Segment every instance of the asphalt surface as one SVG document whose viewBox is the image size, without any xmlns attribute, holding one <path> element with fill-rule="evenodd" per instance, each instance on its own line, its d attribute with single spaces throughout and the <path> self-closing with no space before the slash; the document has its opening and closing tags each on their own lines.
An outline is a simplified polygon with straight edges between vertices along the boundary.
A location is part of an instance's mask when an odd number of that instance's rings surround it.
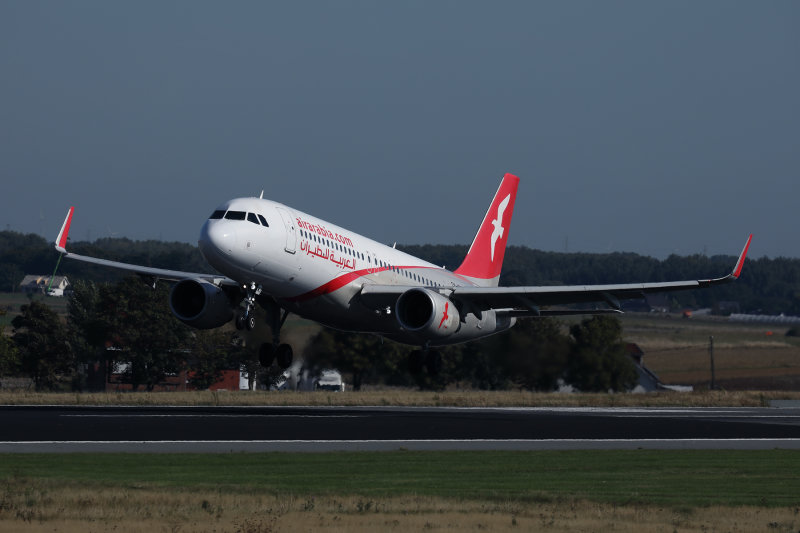
<svg viewBox="0 0 800 533">
<path fill-rule="evenodd" d="M 800 407 L 767 408 L 408 408 L 382 407 L 138 407 L 0 406 L 0 453 L 51 452 L 264 452 L 269 451 L 300 452 L 390 450 L 531 450 L 554 449 L 800 449 Z"/>
</svg>

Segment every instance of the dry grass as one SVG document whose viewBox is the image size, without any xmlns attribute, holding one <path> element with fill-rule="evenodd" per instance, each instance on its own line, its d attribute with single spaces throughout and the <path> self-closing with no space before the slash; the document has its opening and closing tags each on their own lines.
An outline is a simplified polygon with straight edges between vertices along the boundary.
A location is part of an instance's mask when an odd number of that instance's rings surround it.
<svg viewBox="0 0 800 533">
<path fill-rule="evenodd" d="M 738 348 L 715 347 L 714 354 L 715 375 L 717 379 L 784 376 L 789 375 L 800 375 L 800 348 L 786 347 L 778 349 L 770 348 Z M 678 382 L 694 384 L 710 379 L 710 357 L 707 348 L 691 349 L 658 352 L 647 356 L 647 365 L 663 380 L 668 383 Z"/>
<path fill-rule="evenodd" d="M 644 353 L 645 364 L 666 383 L 692 385 L 698 388 L 707 388 L 711 378 L 709 350 L 709 337 L 714 337 L 715 385 L 731 390 L 800 390 L 800 339 L 786 336 L 787 327 L 767 324 L 753 324 L 731 323 L 721 318 L 709 317 L 693 318 L 689 320 L 663 315 L 631 315 L 623 318 L 624 336 L 627 341 L 637 343 Z"/>
<path fill-rule="evenodd" d="M 800 399 L 800 391 L 713 391 L 701 390 L 691 393 L 676 393 L 668 391 L 642 394 L 583 394 L 539 393 L 524 391 L 502 391 L 452 390 L 439 392 L 413 391 L 406 389 L 386 389 L 339 393 L 317 392 L 224 392 L 102 393 L 66 393 L 0 392 L 0 405 L 89 405 L 104 406 L 125 405 L 140 406 L 163 405 L 188 406 L 405 406 L 410 407 L 429 406 L 480 407 L 593 407 L 616 406 L 628 407 L 681 406 L 687 407 L 704 406 L 767 406 L 772 399 Z M 676 371 L 664 373 L 675 382 L 683 376 Z"/>
<path fill-rule="evenodd" d="M 24 532 L 88 532 L 113 531 L 139 533 L 174 532 L 260 533 L 286 531 L 328 531 L 357 532 L 427 530 L 456 531 L 602 531 L 797 531 L 800 521 L 797 508 L 712 507 L 688 509 L 636 504 L 622 506 L 578 500 L 493 503 L 410 496 L 375 499 L 351 497 L 276 496 L 250 493 L 234 494 L 211 491 L 171 491 L 147 487 L 113 488 L 94 490 L 76 486 L 53 486 L 46 483 L 15 480 L 7 485 L 0 504 L 0 530 Z"/>
</svg>

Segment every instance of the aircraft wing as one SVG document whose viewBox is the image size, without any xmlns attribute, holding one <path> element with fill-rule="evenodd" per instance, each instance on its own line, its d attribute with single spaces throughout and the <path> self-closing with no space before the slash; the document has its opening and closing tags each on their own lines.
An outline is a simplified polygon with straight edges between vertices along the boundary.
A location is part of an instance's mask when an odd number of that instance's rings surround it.
<svg viewBox="0 0 800 533">
<path fill-rule="evenodd" d="M 136 265 L 87 256 L 71 253 L 66 250 L 66 244 L 75 207 L 70 208 L 55 243 L 55 247 L 64 257 L 116 269 L 127 271 L 152 278 L 154 282 L 159 280 L 178 281 L 185 279 L 201 279 L 219 286 L 238 286 L 237 282 L 227 277 L 216 274 L 186 272 Z"/>
<path fill-rule="evenodd" d="M 721 278 L 698 280 L 646 283 L 592 285 L 556 286 L 483 287 L 473 286 L 459 286 L 446 288 L 451 300 L 469 312 L 479 312 L 492 309 L 511 316 L 533 316 L 612 313 L 620 312 L 621 306 L 620 301 L 641 298 L 648 293 L 695 289 L 704 288 L 733 281 L 739 277 L 752 237 L 750 235 L 731 273 Z M 412 287 L 371 285 L 367 284 L 360 289 L 362 301 L 377 308 L 392 306 L 398 297 Z M 579 309 L 541 309 L 545 307 L 569 305 L 595 303 L 595 307 Z M 598 308 L 596 304 L 606 304 Z"/>
</svg>

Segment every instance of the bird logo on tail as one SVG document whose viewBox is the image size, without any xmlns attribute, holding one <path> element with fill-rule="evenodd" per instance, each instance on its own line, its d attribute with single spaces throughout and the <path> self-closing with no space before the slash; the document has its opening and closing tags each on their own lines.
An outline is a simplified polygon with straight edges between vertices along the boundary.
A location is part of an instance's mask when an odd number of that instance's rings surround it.
<svg viewBox="0 0 800 533">
<path fill-rule="evenodd" d="M 502 200 L 497 209 L 497 217 L 490 223 L 494 226 L 494 230 L 491 236 L 491 244 L 490 253 L 492 263 L 494 260 L 494 254 L 497 240 L 503 237 L 504 229 L 502 222 L 504 212 L 510 200 L 511 195 L 509 194 Z"/>
</svg>

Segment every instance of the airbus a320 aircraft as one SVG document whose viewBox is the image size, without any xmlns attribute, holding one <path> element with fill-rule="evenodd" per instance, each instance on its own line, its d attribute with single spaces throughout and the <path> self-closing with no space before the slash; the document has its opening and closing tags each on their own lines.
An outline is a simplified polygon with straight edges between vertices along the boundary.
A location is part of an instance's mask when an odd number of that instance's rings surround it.
<svg viewBox="0 0 800 533">
<path fill-rule="evenodd" d="M 222 275 L 174 271 L 116 262 L 67 252 L 66 244 L 74 210 L 71 206 L 56 241 L 56 249 L 66 257 L 137 273 L 152 279 L 174 282 L 168 301 L 176 318 L 191 326 L 203 329 L 220 327 L 234 318 L 237 328 L 255 329 L 254 305 L 259 304 L 265 309 L 273 334 L 273 342 L 260 346 L 260 362 L 267 367 L 276 359 L 280 367 L 288 368 L 292 361 L 292 347 L 280 343 L 280 329 L 290 312 L 340 330 L 374 333 L 399 342 L 420 347 L 409 355 L 409 370 L 416 374 L 425 367 L 431 374 L 439 371 L 442 359 L 434 347 L 470 341 L 512 328 L 517 318 L 573 314 L 619 313 L 621 300 L 641 298 L 645 293 L 703 288 L 735 280 L 740 275 L 752 235 L 748 239 L 732 272 L 723 278 L 670 282 L 598 285 L 498 287 L 519 180 L 515 175 L 505 174 L 462 264 L 452 272 L 300 211 L 262 197 L 233 199 L 219 206 L 200 229 L 199 248 L 207 262 Z"/>
</svg>

